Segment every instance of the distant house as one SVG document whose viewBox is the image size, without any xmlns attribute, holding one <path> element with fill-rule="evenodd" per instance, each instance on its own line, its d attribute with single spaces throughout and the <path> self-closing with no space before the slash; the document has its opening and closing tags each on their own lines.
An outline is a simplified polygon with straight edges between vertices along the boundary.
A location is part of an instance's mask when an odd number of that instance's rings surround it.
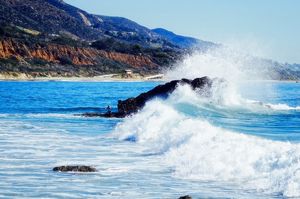
<svg viewBox="0 0 300 199">
<path fill-rule="evenodd" d="M 127 70 L 124 70 L 125 75 L 129 75 L 128 76 L 133 74 L 133 71 L 129 69 L 125 69 Z"/>
<path fill-rule="evenodd" d="M 122 74 L 122 77 L 125 78 L 132 78 L 133 76 L 133 71 L 129 69 L 125 69 Z"/>
</svg>

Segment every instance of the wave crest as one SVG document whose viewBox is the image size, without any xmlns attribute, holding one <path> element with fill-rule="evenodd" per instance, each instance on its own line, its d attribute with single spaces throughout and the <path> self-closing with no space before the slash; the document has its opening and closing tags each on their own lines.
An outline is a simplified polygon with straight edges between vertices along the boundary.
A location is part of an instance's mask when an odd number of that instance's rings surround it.
<svg viewBox="0 0 300 199">
<path fill-rule="evenodd" d="M 114 134 L 121 140 L 129 140 L 134 141 L 146 147 L 147 151 L 153 154 L 158 154 L 163 155 L 169 166 L 174 168 L 174 174 L 176 177 L 200 180 L 206 180 L 231 182 L 233 181 L 239 186 L 246 189 L 256 189 L 264 192 L 271 193 L 275 192 L 288 196 L 300 196 L 300 144 L 293 144 L 285 142 L 275 141 L 224 129 L 225 128 L 215 126 L 205 118 L 212 116 L 221 117 L 218 115 L 233 112 L 238 109 L 242 109 L 247 110 L 253 113 L 261 114 L 261 111 L 267 110 L 278 111 L 277 107 L 271 105 L 243 99 L 234 92 L 228 85 L 221 84 L 216 84 L 213 93 L 210 97 L 201 97 L 187 86 L 179 86 L 167 100 L 155 99 L 147 103 L 145 107 L 138 113 L 120 123 L 115 130 Z M 291 109 L 287 105 L 281 108 Z"/>
</svg>

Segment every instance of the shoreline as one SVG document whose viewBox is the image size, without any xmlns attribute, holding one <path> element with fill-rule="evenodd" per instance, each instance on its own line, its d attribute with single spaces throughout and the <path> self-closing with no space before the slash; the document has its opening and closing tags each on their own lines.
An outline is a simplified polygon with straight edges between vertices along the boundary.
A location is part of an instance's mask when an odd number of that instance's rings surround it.
<svg viewBox="0 0 300 199">
<path fill-rule="evenodd" d="M 91 77 L 83 77 L 85 76 L 78 77 L 74 76 L 74 77 L 33 77 L 23 75 L 16 77 L 9 76 L 3 75 L 0 74 L 0 82 L 12 81 L 17 82 L 47 82 L 51 81 L 56 82 L 148 82 L 146 81 L 153 82 L 157 81 L 159 82 L 166 81 L 170 80 L 165 78 L 163 74 L 160 74 L 145 76 L 121 77 L 120 74 L 109 74 Z M 247 82 L 273 82 L 292 83 L 300 83 L 300 80 L 272 80 L 268 79 L 270 80 L 244 80 Z"/>
<path fill-rule="evenodd" d="M 11 77 L 0 76 L 0 82 L 10 81 L 23 82 L 47 82 L 51 81 L 58 82 L 135 82 L 154 81 L 165 81 L 164 77 L 163 79 L 163 74 L 160 74 L 142 77 L 143 76 L 137 77 L 131 77 L 125 78 L 119 77 L 115 77 L 113 76 L 118 76 L 118 74 L 108 74 L 106 75 L 97 76 L 91 77 L 30 77 L 26 76 L 18 77 Z M 157 78 L 157 77 L 161 77 L 162 78 Z"/>
</svg>

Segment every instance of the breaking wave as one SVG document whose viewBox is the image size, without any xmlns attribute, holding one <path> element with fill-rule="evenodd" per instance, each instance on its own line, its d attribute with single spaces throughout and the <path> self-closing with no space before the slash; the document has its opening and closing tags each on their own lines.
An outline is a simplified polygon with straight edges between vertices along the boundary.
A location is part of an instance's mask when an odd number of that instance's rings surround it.
<svg viewBox="0 0 300 199">
<path fill-rule="evenodd" d="M 268 103 L 242 98 L 236 84 L 246 79 L 250 66 L 244 63 L 254 63 L 246 56 L 241 58 L 238 54 L 233 56 L 222 48 L 211 53 L 202 53 L 189 57 L 179 66 L 167 74 L 168 79 L 178 79 L 178 77 L 193 78 L 207 75 L 211 77 L 219 77 L 228 80 L 224 82 L 216 81 L 212 87 L 212 95 L 208 97 L 201 97 L 188 86 L 179 86 L 166 100 L 155 99 L 147 103 L 145 107 L 138 113 L 126 119 L 115 128 L 114 135 L 123 140 L 132 141 L 145 147 L 148 153 L 162 155 L 169 166 L 174 169 L 174 177 L 185 179 L 234 183 L 244 189 L 253 189 L 265 193 L 277 193 L 285 196 L 300 197 L 300 144 L 269 139 L 259 136 L 264 126 L 275 115 L 280 115 L 287 111 L 296 111 L 298 115 L 300 108 L 282 104 Z M 240 130 L 246 128 L 250 121 L 253 126 L 261 124 L 251 135 L 228 128 L 229 124 L 238 126 Z M 252 68 L 252 74 L 259 74 L 262 78 L 263 74 Z"/>
<path fill-rule="evenodd" d="M 172 70 L 166 71 L 166 79 L 176 79 L 184 77 L 187 78 L 195 78 L 204 76 L 208 76 L 212 78 L 217 77 L 221 77 L 231 82 L 237 83 L 242 81 L 249 80 L 260 80 L 273 79 L 277 77 L 273 70 L 272 62 L 252 55 L 244 49 L 238 49 L 226 46 L 221 46 L 219 47 L 210 49 L 204 52 L 199 52 L 197 51 L 192 54 L 185 57 L 183 61 L 175 65 Z"/>
<path fill-rule="evenodd" d="M 278 108 L 273 109 L 271 105 L 263 105 L 245 101 L 242 107 L 236 104 L 243 102 L 238 100 L 233 103 L 225 105 L 221 102 L 216 105 L 200 97 L 190 89 L 183 86 L 178 88 L 170 98 L 166 100 L 157 99 L 150 102 L 137 114 L 127 119 L 116 128 L 115 133 L 121 140 L 129 140 L 134 141 L 146 147 L 149 153 L 163 155 L 169 165 L 175 169 L 174 176 L 181 178 L 204 180 L 233 182 L 249 189 L 254 188 L 261 191 L 269 193 L 276 192 L 284 194 L 286 196 L 300 196 L 300 144 L 295 144 L 271 140 L 255 136 L 232 131 L 222 127 L 213 125 L 206 117 L 222 117 L 232 111 L 234 112 L 243 109 L 253 113 L 262 114 L 269 109 L 276 113 Z M 292 107 L 286 107 L 287 111 Z M 256 107 L 260 105 L 260 110 Z M 273 114 L 268 112 L 264 114 Z M 244 106 L 248 103 L 248 107 Z"/>
</svg>

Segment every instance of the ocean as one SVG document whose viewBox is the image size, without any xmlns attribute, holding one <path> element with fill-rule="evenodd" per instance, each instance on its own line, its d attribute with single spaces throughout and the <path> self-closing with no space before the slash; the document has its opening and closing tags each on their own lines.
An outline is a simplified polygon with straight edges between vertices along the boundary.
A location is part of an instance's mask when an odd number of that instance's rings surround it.
<svg viewBox="0 0 300 199">
<path fill-rule="evenodd" d="M 123 119 L 87 118 L 76 115 L 87 112 L 104 112 L 108 104 L 116 110 L 118 100 L 132 97 L 149 90 L 163 82 L 17 82 L 1 81 L 0 86 L 0 198 L 171 198 L 187 195 L 197 198 L 300 198 L 300 84 L 293 82 L 259 81 L 243 82 L 237 85 L 215 85 L 211 97 L 201 97 L 187 86 L 179 86 L 168 99 L 155 99 L 147 103 L 141 111 L 130 117 Z M 99 171 L 95 173 L 53 173 L 52 168 L 56 166 L 78 164 L 94 166 Z"/>
</svg>

